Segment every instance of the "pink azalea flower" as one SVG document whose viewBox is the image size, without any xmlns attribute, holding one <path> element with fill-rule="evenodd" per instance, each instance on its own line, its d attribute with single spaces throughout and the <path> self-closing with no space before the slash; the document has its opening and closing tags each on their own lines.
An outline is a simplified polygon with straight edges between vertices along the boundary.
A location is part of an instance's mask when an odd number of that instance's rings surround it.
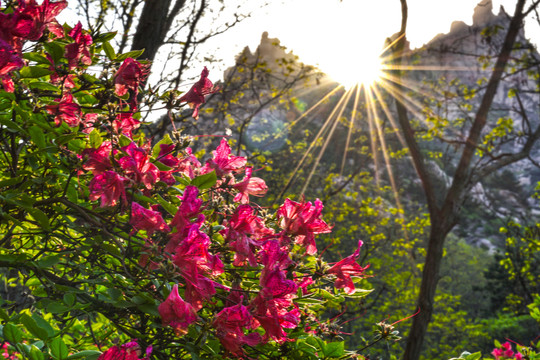
<svg viewBox="0 0 540 360">
<path fill-rule="evenodd" d="M 90 51 L 90 46 L 93 42 L 92 38 L 90 34 L 83 34 L 82 29 L 82 25 L 79 21 L 77 24 L 68 34 L 74 41 L 73 43 L 66 45 L 65 50 L 65 56 L 68 61 L 69 68 L 73 69 L 78 66 L 79 60 L 85 65 L 91 65 L 92 61 Z"/>
<path fill-rule="evenodd" d="M 362 276 L 364 272 L 369 266 L 361 267 L 356 261 L 359 255 L 361 246 L 363 245 L 363 241 L 359 240 L 358 247 L 356 251 L 351 255 L 333 265 L 327 272 L 328 274 L 332 274 L 336 276 L 335 287 L 338 288 L 344 288 L 344 291 L 348 294 L 354 294 L 356 290 L 353 282 L 351 276 Z"/>
<path fill-rule="evenodd" d="M 167 299 L 159 305 L 158 310 L 162 320 L 163 327 L 170 325 L 178 332 L 185 332 L 190 324 L 196 321 L 197 317 L 196 312 L 192 305 L 182 299 L 178 292 L 178 285 L 175 284 Z"/>
<path fill-rule="evenodd" d="M 204 215 L 201 214 L 196 222 L 191 225 L 187 236 L 176 246 L 173 261 L 178 267 L 185 278 L 190 279 L 195 283 L 199 274 L 215 276 L 222 274 L 224 270 L 223 264 L 217 255 L 211 255 L 209 251 L 210 237 L 199 229 L 204 221 Z"/>
<path fill-rule="evenodd" d="M 16 27 L 16 32 L 18 36 L 27 40 L 36 41 L 40 39 L 43 35 L 43 32 L 47 29 L 58 37 L 63 37 L 63 28 L 56 20 L 56 16 L 69 4 L 65 0 L 54 2 L 48 0 L 44 0 L 41 5 L 37 5 L 36 0 L 20 0 L 20 6 L 16 12 L 18 16 Z"/>
<path fill-rule="evenodd" d="M 191 303 L 194 308 L 198 311 L 203 307 L 203 303 L 205 300 L 208 301 L 216 294 L 216 287 L 227 288 L 222 285 L 218 283 L 213 281 L 206 277 L 199 274 L 195 279 L 186 279 L 186 283 L 185 296 L 187 301 Z"/>
<path fill-rule="evenodd" d="M 260 282 L 261 289 L 258 295 L 250 304 L 250 308 L 253 316 L 257 321 L 265 330 L 265 340 L 269 339 L 273 339 L 281 343 L 288 339 L 284 328 L 295 328 L 299 322 L 300 316 L 298 309 L 294 308 L 292 300 L 296 296 L 297 284 L 292 280 L 287 279 L 286 272 L 278 267 L 271 269 L 265 267 L 262 272 Z"/>
<path fill-rule="evenodd" d="M 0 39 L 0 76 L 4 76 L 8 75 L 11 71 L 17 70 L 23 67 L 24 63 L 20 56 L 16 54 L 11 45 L 2 39 Z"/>
<path fill-rule="evenodd" d="M 145 230 L 150 237 L 155 231 L 169 232 L 171 230 L 167 225 L 158 211 L 151 210 L 147 209 L 135 202 L 132 203 L 130 224 L 137 230 Z"/>
<path fill-rule="evenodd" d="M 240 205 L 236 210 L 229 222 L 225 230 L 222 232 L 230 246 L 235 252 L 233 266 L 245 266 L 248 262 L 250 266 L 257 266 L 256 256 L 255 255 L 258 248 L 260 248 L 262 238 L 273 233 L 272 231 L 264 226 L 263 220 L 258 217 L 249 205 Z"/>
<path fill-rule="evenodd" d="M 69 93 L 65 93 L 59 102 L 52 105 L 47 105 L 46 109 L 49 114 L 55 115 L 55 125 L 60 127 L 62 121 L 66 123 L 71 127 L 75 127 L 79 125 L 80 120 L 81 116 L 81 110 L 79 105 L 73 102 L 73 96 Z"/>
<path fill-rule="evenodd" d="M 240 182 L 232 186 L 240 192 L 232 199 L 236 202 L 239 202 L 246 205 L 249 201 L 249 195 L 261 196 L 265 194 L 268 189 L 263 179 L 256 177 L 252 177 L 252 167 L 247 167 L 245 170 L 245 178 Z"/>
<path fill-rule="evenodd" d="M 17 52 L 20 52 L 22 45 L 22 39 L 18 37 L 18 35 L 16 32 L 17 17 L 18 17 L 16 13 L 6 14 L 0 11 L 0 40 L 10 45 L 11 48 Z"/>
<path fill-rule="evenodd" d="M 139 128 L 140 124 L 139 120 L 133 118 L 133 113 L 119 113 L 113 121 L 112 126 L 115 132 L 120 134 L 120 133 L 132 138 L 132 131 Z"/>
<path fill-rule="evenodd" d="M 10 74 L 12 71 L 20 69 L 24 66 L 23 60 L 15 53 L 12 47 L 8 43 L 1 39 L 0 40 L 0 79 L 2 83 L 4 90 L 10 92 L 14 92 L 14 85 L 11 79 Z"/>
<path fill-rule="evenodd" d="M 172 168 L 177 166 L 180 161 L 178 158 L 172 155 L 176 148 L 176 145 L 172 144 L 160 144 L 160 151 L 158 155 L 158 161 Z"/>
<path fill-rule="evenodd" d="M 152 347 L 150 346 L 146 349 L 144 358 L 139 358 L 141 355 L 141 351 L 140 347 L 136 341 L 131 341 L 131 342 L 124 344 L 120 346 L 114 346 L 110 348 L 105 352 L 101 354 L 98 360 L 149 360 L 152 351 Z"/>
<path fill-rule="evenodd" d="M 179 102 L 184 102 L 188 103 L 193 110 L 192 116 L 196 119 L 198 119 L 199 112 L 199 108 L 205 101 L 205 95 L 211 94 L 219 91 L 219 87 L 213 85 L 213 83 L 207 78 L 209 73 L 208 69 L 204 67 L 200 78 L 192 87 L 188 92 L 178 99 Z"/>
<path fill-rule="evenodd" d="M 180 163 L 180 159 L 172 155 L 176 148 L 175 144 L 160 144 L 160 151 L 156 160 L 172 169 L 165 171 L 160 169 L 159 176 L 160 180 L 171 186 L 175 184 L 176 180 L 173 174 L 176 170 L 176 168 Z"/>
<path fill-rule="evenodd" d="M 213 153 L 213 158 L 209 160 L 201 171 L 203 174 L 215 170 L 218 178 L 221 178 L 225 175 L 229 174 L 234 171 L 238 171 L 244 167 L 247 161 L 247 159 L 243 157 L 231 155 L 231 150 L 226 140 L 222 139 L 220 144 L 217 149 Z"/>
<path fill-rule="evenodd" d="M 47 58 L 51 64 L 48 69 L 52 71 L 50 75 L 50 82 L 55 85 L 60 85 L 67 89 L 73 89 L 75 86 L 74 80 L 76 75 L 72 74 L 59 74 L 57 70 L 56 65 L 51 55 L 46 53 Z"/>
<path fill-rule="evenodd" d="M 295 328 L 298 324 L 300 320 L 300 313 L 296 307 L 291 308 L 292 304 L 292 292 L 286 296 L 273 298 L 270 294 L 266 294 L 262 292 L 250 303 L 250 307 L 253 316 L 256 321 L 265 331 L 264 340 L 272 339 L 280 343 L 282 343 L 287 340 L 287 334 L 283 329 L 291 328 Z M 294 287 L 290 287 L 287 291 L 291 291 Z"/>
<path fill-rule="evenodd" d="M 289 268 L 294 263 L 290 257 L 287 247 L 281 247 L 278 241 L 274 239 L 265 242 L 262 246 L 260 253 L 259 252 L 260 263 L 265 266 L 265 269 L 272 270 L 285 270 Z"/>
<path fill-rule="evenodd" d="M 285 271 L 278 268 L 272 270 L 268 270 L 265 268 L 262 273 L 261 276 L 260 284 L 262 288 L 260 292 L 265 299 L 274 299 L 276 298 L 291 299 L 295 296 L 298 285 L 292 280 L 287 279 Z"/>
<path fill-rule="evenodd" d="M 98 149 L 88 148 L 90 149 L 84 149 L 82 153 L 83 158 L 87 159 L 83 165 L 83 169 L 90 171 L 95 175 L 100 174 L 108 170 L 112 169 L 110 157 L 111 156 L 112 144 L 108 141 L 104 141 Z"/>
<path fill-rule="evenodd" d="M 159 170 L 149 159 L 146 150 L 137 146 L 132 142 L 121 150 L 125 151 L 128 155 L 121 158 L 117 161 L 125 172 L 125 174 L 137 183 L 143 183 L 147 189 L 151 190 L 153 186 L 159 179 Z"/>
<path fill-rule="evenodd" d="M 492 351 L 491 355 L 492 354 L 495 358 L 497 360 L 504 356 L 504 350 L 496 348 Z"/>
<path fill-rule="evenodd" d="M 16 355 L 20 355 L 16 352 L 14 352 L 10 354 L 9 347 L 10 344 L 8 342 L 4 342 L 0 349 L 1 349 L 2 352 L 0 353 L 3 357 L 6 360 L 17 360 L 20 358 Z"/>
<path fill-rule="evenodd" d="M 313 206 L 310 202 L 296 202 L 286 198 L 284 204 L 277 210 L 277 215 L 280 222 L 280 226 L 286 234 L 296 236 L 296 243 L 305 246 L 308 255 L 314 255 L 317 251 L 314 234 L 327 233 L 331 232 L 331 227 L 321 219 L 321 215 L 323 207 L 322 203 L 318 198 Z"/>
<path fill-rule="evenodd" d="M 185 238 L 188 234 L 188 230 L 191 224 L 191 219 L 196 217 L 200 214 L 202 202 L 202 200 L 197 197 L 199 191 L 197 187 L 189 185 L 186 188 L 182 197 L 179 198 L 183 200 L 170 224 L 170 226 L 176 228 L 175 234 L 171 235 L 171 239 L 165 248 L 166 252 L 172 253 L 181 240 Z"/>
<path fill-rule="evenodd" d="M 106 171 L 95 176 L 91 181 L 89 185 L 89 190 L 90 192 L 89 199 L 93 201 L 101 199 L 100 207 L 115 206 L 120 198 L 121 198 L 125 204 L 127 201 L 125 190 L 125 184 L 128 180 L 119 175 L 113 171 Z"/>
<path fill-rule="evenodd" d="M 258 333 L 252 333 L 248 335 L 243 334 L 245 329 L 251 330 L 254 324 L 253 319 L 247 308 L 240 303 L 234 306 L 227 307 L 220 311 L 214 318 L 213 325 L 216 330 L 216 334 L 223 346 L 230 352 L 238 356 L 242 356 L 243 354 L 242 346 L 246 344 L 250 346 L 254 346 L 261 342 L 262 338 Z"/>
<path fill-rule="evenodd" d="M 200 163 L 197 159 L 192 153 L 192 149 L 188 147 L 185 150 L 185 156 L 181 158 L 177 166 L 177 171 L 185 175 L 191 179 L 195 178 L 195 170 L 201 167 Z"/>
<path fill-rule="evenodd" d="M 224 266 L 218 255 L 213 255 L 209 253 L 210 239 L 200 228 L 204 220 L 204 215 L 200 214 L 198 220 L 190 226 L 187 236 L 179 241 L 174 251 L 173 260 L 179 271 L 186 281 L 186 287 L 185 294 L 186 300 L 192 304 L 198 311 L 202 306 L 203 299 L 210 299 L 215 293 L 215 287 L 220 285 L 205 276 L 218 276 L 224 272 Z"/>
<path fill-rule="evenodd" d="M 81 121 L 83 125 L 82 133 L 90 134 L 93 130 L 95 128 L 95 124 L 98 119 L 99 115 L 95 113 L 86 113 Z"/>
<path fill-rule="evenodd" d="M 127 93 L 128 89 L 134 91 L 137 95 L 140 82 L 144 80 L 148 73 L 148 66 L 141 63 L 131 58 L 126 58 L 118 70 L 114 78 L 115 88 L 115 93 L 119 96 L 123 96 Z"/>
<path fill-rule="evenodd" d="M 307 295 L 310 293 L 308 289 L 307 289 L 309 285 L 311 285 L 315 283 L 311 276 L 306 276 L 300 279 L 302 280 L 298 282 L 299 279 L 296 279 L 297 283 L 298 283 L 298 287 L 300 287 L 302 291 L 302 295 Z"/>
</svg>

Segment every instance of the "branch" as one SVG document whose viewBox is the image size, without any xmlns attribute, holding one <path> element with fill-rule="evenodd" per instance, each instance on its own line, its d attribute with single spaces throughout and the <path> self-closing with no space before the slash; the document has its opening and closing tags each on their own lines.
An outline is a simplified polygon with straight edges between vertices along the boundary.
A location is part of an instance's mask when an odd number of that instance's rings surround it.
<svg viewBox="0 0 540 360">
<path fill-rule="evenodd" d="M 530 158 L 530 153 L 534 144 L 540 139 L 540 124 L 533 134 L 528 138 L 526 142 L 523 146 L 521 151 L 517 153 L 512 154 L 502 157 L 497 161 L 489 165 L 484 167 L 480 170 L 473 176 L 471 181 L 471 185 L 476 183 L 486 176 L 506 166 L 526 158 Z"/>
<path fill-rule="evenodd" d="M 422 183 L 429 211 L 433 219 L 435 214 L 439 211 L 437 205 L 433 184 L 426 167 L 424 157 L 421 152 L 418 144 L 415 138 L 415 133 L 410 123 L 405 105 L 396 98 L 396 105 L 398 116 L 398 120 L 402 129 L 404 137 L 408 147 L 416 170 Z M 396 59 L 397 67 L 401 66 L 402 57 L 406 40 L 406 29 L 408 13 L 407 4 L 405 0 L 401 0 L 402 19 L 401 26 L 396 45 L 397 58 Z M 398 91 L 402 91 L 404 87 L 400 84 L 396 83 Z"/>
<path fill-rule="evenodd" d="M 186 1 L 184 0 L 177 0 L 174 5 L 167 17 L 165 24 L 165 28 L 166 32 L 162 35 L 165 35 L 171 27 L 175 17 L 177 16 L 179 12 L 184 6 Z"/>
<path fill-rule="evenodd" d="M 198 23 L 203 15 L 206 8 L 206 0 L 202 0 L 199 8 L 195 15 L 193 22 L 191 24 L 189 32 L 182 50 L 179 69 L 178 70 L 178 74 L 174 80 L 175 85 L 173 89 L 177 89 L 180 83 L 181 77 L 183 72 L 187 65 L 187 61 L 189 58 L 188 54 L 188 50 L 191 46 L 194 40 L 193 40 L 196 28 Z"/>
<path fill-rule="evenodd" d="M 446 196 L 442 210 L 446 218 L 455 213 L 457 207 L 459 207 L 464 193 L 471 176 L 470 172 L 471 164 L 482 131 L 486 124 L 489 111 L 491 107 L 504 71 L 511 53 L 522 23 L 523 15 L 523 9 L 525 0 L 518 0 L 514 15 L 511 20 L 503 45 L 496 62 L 485 92 L 471 128 L 461 157 L 455 173 L 452 184 Z"/>
</svg>

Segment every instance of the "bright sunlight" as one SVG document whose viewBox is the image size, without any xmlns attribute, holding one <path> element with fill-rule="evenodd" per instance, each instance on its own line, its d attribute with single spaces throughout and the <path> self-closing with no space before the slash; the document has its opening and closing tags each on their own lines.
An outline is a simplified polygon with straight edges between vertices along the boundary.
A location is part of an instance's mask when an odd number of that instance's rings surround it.
<svg viewBox="0 0 540 360">
<path fill-rule="evenodd" d="M 377 52 L 373 52 L 362 55 L 357 55 L 347 59 L 346 63 L 338 63 L 334 60 L 326 66 L 321 63 L 321 67 L 325 66 L 322 70 L 328 74 L 328 76 L 345 87 L 347 90 L 357 85 L 365 87 L 369 87 L 382 77 L 382 59 L 377 54 Z"/>
</svg>

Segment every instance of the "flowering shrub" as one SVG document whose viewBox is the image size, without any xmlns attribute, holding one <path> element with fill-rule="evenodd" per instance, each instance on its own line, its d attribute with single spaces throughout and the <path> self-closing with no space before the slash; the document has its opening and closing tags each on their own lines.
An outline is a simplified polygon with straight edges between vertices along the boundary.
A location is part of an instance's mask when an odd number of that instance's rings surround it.
<svg viewBox="0 0 540 360">
<path fill-rule="evenodd" d="M 508 341 L 502 344 L 495 339 L 495 347 L 491 353 L 489 359 L 502 360 L 516 359 L 517 360 L 531 360 L 540 359 L 540 353 L 537 353 L 535 349 L 535 345 L 533 344 L 529 347 L 517 344 L 515 352 L 512 348 L 512 344 Z M 459 358 L 453 358 L 449 360 L 475 360 L 483 358 L 481 353 L 477 352 L 472 354 L 468 352 L 463 352 Z"/>
<path fill-rule="evenodd" d="M 288 200 L 274 212 L 253 204 L 253 196 L 262 196 L 268 189 L 244 157 L 233 155 L 225 138 L 207 161 L 195 157 L 188 145 L 191 140 L 176 132 L 156 142 L 140 131 L 140 100 L 153 95 L 140 90 L 140 84 L 148 74 L 148 65 L 134 59 L 139 52 L 116 54 L 108 42 L 115 34 L 91 34 L 78 25 L 61 27 L 54 19 L 67 2 L 22 0 L 11 3 L 0 12 L 0 114 L 1 164 L 0 187 L 1 215 L 0 265 L 12 291 L 0 308 L 2 336 L 23 357 L 33 359 L 161 359 L 245 357 L 290 358 L 342 358 L 350 356 L 340 338 L 325 338 L 329 323 L 320 319 L 327 308 L 339 308 L 345 297 L 362 297 L 368 292 L 355 288 L 366 268 L 357 263 L 362 242 L 354 254 L 332 265 L 326 263 L 318 253 L 316 235 L 331 232 L 331 228 L 322 218 L 323 202 L 297 201 Z M 200 79 L 183 96 L 173 99 L 161 96 L 170 113 L 188 103 L 196 117 L 205 95 L 217 91 L 204 68 Z"/>
<path fill-rule="evenodd" d="M 506 342 L 494 349 L 491 354 L 493 355 L 496 360 L 505 359 L 514 359 L 521 360 L 523 359 L 523 355 L 519 352 L 514 352 L 512 349 L 512 345 L 508 342 Z"/>
</svg>

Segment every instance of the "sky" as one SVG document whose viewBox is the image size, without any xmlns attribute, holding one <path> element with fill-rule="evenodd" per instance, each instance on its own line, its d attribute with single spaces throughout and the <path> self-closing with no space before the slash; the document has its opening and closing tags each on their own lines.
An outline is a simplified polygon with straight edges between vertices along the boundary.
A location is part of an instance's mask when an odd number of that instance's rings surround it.
<svg viewBox="0 0 540 360">
<path fill-rule="evenodd" d="M 399 31 L 401 18 L 400 0 L 289 0 L 284 2 L 274 1 L 265 8 L 254 9 L 253 16 L 231 29 L 209 46 L 216 49 L 223 60 L 223 66 L 227 67 L 234 63 L 234 55 L 248 45 L 253 52 L 259 44 L 262 32 L 267 31 L 270 38 L 278 38 L 281 44 L 298 56 L 302 62 L 311 65 L 318 65 L 322 70 L 330 75 L 352 69 L 366 57 L 376 57 L 380 52 L 386 38 Z M 453 21 L 462 21 L 471 25 L 474 9 L 481 0 L 409 0 L 408 38 L 412 48 L 420 47 L 439 33 L 447 33 Z M 513 13 L 516 0 L 492 0 L 494 12 L 498 13 L 502 4 L 508 13 Z"/>
<path fill-rule="evenodd" d="M 270 38 L 278 38 L 281 44 L 298 56 L 303 63 L 316 66 L 336 80 L 341 81 L 349 75 L 351 69 L 358 69 L 363 64 L 376 62 L 386 38 L 399 31 L 401 18 L 400 0 L 266 0 L 270 3 L 264 7 L 258 5 L 265 0 L 226 0 L 226 4 L 244 1 L 247 10 L 241 8 L 240 12 L 251 11 L 252 16 L 220 35 L 207 42 L 201 50 L 215 54 L 219 62 L 212 64 L 201 64 L 209 67 L 213 79 L 221 78 L 223 70 L 234 65 L 235 55 L 247 46 L 253 51 L 258 47 L 263 31 L 268 32 Z M 412 48 L 420 47 L 439 33 L 447 33 L 453 21 L 461 21 L 471 25 L 474 9 L 479 2 L 485 3 L 490 0 L 408 0 L 409 14 L 407 32 L 407 36 Z M 494 12 L 498 14 L 501 4 L 508 13 L 513 13 L 516 0 L 492 0 Z M 540 25 L 530 29 L 526 26 L 526 35 L 540 41 Z M 70 23 L 77 19 L 69 9 L 60 20 Z M 197 68 L 188 77 L 196 78 L 201 71 Z M 225 11 L 236 8 L 229 5 L 225 7 Z"/>
</svg>

